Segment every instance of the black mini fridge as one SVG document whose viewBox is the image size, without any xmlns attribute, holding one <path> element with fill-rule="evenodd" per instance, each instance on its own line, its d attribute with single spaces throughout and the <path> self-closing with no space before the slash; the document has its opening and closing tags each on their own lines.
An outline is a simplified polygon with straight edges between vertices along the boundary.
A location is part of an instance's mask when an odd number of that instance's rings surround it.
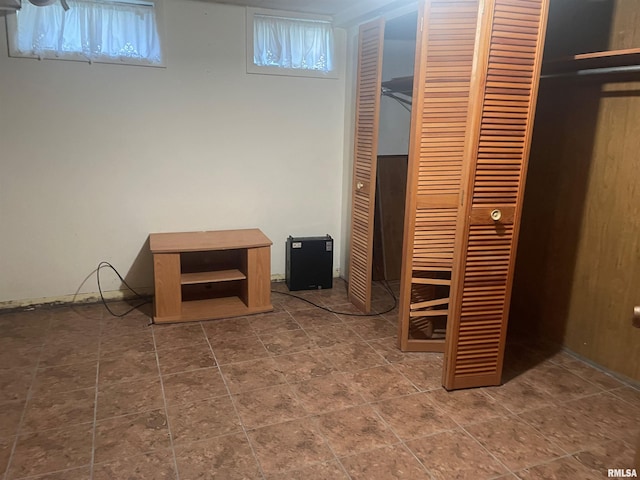
<svg viewBox="0 0 640 480">
<path fill-rule="evenodd" d="M 332 288 L 333 272 L 333 240 L 330 235 L 316 237 L 295 237 L 289 236 L 286 242 L 286 284 L 290 291 Z"/>
</svg>

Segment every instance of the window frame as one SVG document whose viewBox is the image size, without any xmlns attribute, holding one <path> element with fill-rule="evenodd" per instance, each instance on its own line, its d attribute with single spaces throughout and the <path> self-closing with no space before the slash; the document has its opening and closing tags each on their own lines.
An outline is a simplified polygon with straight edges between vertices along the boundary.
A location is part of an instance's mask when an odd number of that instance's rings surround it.
<svg viewBox="0 0 640 480">
<path fill-rule="evenodd" d="M 63 56 L 58 56 L 54 54 L 44 55 L 39 55 L 31 53 L 25 53 L 18 50 L 15 41 L 17 30 L 17 17 L 16 12 L 12 12 L 6 15 L 7 40 L 8 52 L 9 57 L 16 58 L 23 58 L 41 60 L 49 60 L 78 62 L 90 64 L 107 64 L 116 65 L 139 66 L 158 68 L 166 68 L 165 29 L 163 0 L 114 0 L 114 3 L 152 5 L 155 13 L 155 18 L 162 58 L 160 63 L 153 63 L 147 60 L 142 60 L 126 57 L 121 57 L 117 59 L 108 57 L 92 59 L 87 58 L 85 55 L 79 52 L 68 53 Z"/>
<path fill-rule="evenodd" d="M 336 41 L 335 28 L 333 24 L 333 18 L 328 16 L 308 14 L 296 12 L 248 7 L 246 7 L 246 70 L 248 74 L 259 74 L 313 78 L 334 79 L 339 78 L 338 65 L 336 55 Z M 254 15 L 285 17 L 291 19 L 325 21 L 330 23 L 333 31 L 334 41 L 334 51 L 332 52 L 334 60 L 334 69 L 328 72 L 323 72 L 316 70 L 298 69 L 292 68 L 256 65 L 253 60 L 254 58 Z"/>
</svg>

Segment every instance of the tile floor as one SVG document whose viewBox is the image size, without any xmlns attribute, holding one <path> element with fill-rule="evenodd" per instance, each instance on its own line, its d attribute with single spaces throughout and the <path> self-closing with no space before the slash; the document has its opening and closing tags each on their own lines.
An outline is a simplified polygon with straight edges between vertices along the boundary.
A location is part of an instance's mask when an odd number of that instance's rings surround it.
<svg viewBox="0 0 640 480">
<path fill-rule="evenodd" d="M 396 349 L 394 315 L 363 318 L 330 314 L 295 299 L 273 294 L 276 312 L 259 316 L 177 325 L 148 326 L 148 317 L 140 310 L 122 319 L 111 317 L 101 305 L 65 307 L 0 314 L 0 477 L 6 479 L 225 479 L 368 479 L 527 479 L 603 479 L 607 468 L 631 468 L 640 425 L 640 392 L 568 355 L 516 343 L 507 351 L 504 386 L 447 393 L 440 386 L 442 358 L 440 354 L 403 354 Z M 302 293 L 305 297 L 336 309 L 349 310 L 342 282 L 334 290 Z M 389 301 L 378 287 L 376 304 L 382 309 Z"/>
</svg>

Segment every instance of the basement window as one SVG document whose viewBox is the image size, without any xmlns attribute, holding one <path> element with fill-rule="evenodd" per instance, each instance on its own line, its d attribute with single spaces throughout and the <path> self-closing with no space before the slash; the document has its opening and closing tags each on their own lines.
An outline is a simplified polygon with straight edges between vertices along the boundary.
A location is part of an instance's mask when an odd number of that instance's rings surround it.
<svg viewBox="0 0 640 480">
<path fill-rule="evenodd" d="M 286 12 L 247 8 L 247 70 L 250 73 L 336 78 L 334 54 L 334 32 L 330 18 Z"/>
<path fill-rule="evenodd" d="M 27 0 L 23 0 L 21 9 L 14 14 L 7 17 L 10 56 L 44 59 L 56 59 L 136 65 L 162 66 L 163 62 L 160 38 L 157 25 L 156 3 L 132 1 L 125 2 L 102 0 L 67 0 L 68 9 L 63 8 L 59 1 L 46 6 L 35 6 Z"/>
</svg>

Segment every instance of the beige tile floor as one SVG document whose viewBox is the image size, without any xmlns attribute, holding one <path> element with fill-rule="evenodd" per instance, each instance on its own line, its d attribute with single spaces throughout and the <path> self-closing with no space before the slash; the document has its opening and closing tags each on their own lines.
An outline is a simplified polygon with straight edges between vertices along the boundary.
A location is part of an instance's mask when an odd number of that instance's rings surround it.
<svg viewBox="0 0 640 480">
<path fill-rule="evenodd" d="M 439 354 L 403 354 L 396 349 L 394 315 L 360 318 L 328 313 L 301 301 L 274 294 L 275 313 L 243 318 L 175 325 L 149 326 L 144 311 L 136 311 L 122 320 L 110 316 L 101 305 L 62 307 L 0 314 L 0 475 L 5 479 L 244 479 L 413 479 L 606 479 L 608 468 L 631 468 L 640 425 L 640 392 L 567 354 L 516 343 L 508 347 L 504 386 L 447 393 L 440 386 L 442 359 Z M 342 281 L 332 290 L 302 293 L 309 300 L 349 312 Z M 379 308 L 389 302 L 383 290 L 376 288 Z"/>
</svg>

